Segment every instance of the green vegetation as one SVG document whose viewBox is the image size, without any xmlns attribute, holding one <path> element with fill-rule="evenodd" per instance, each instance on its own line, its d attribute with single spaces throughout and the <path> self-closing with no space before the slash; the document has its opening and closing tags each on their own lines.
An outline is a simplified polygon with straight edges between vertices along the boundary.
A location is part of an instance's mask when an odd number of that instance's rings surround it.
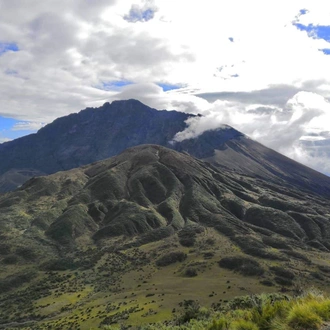
<svg viewBox="0 0 330 330">
<path fill-rule="evenodd" d="M 164 255 L 156 261 L 156 265 L 159 266 L 167 266 L 174 263 L 184 261 L 187 257 L 188 256 L 184 253 L 180 251 L 173 251 L 175 252 L 171 252 Z"/>
<path fill-rule="evenodd" d="M 128 151 L 117 157 L 67 172 L 60 172 L 48 177 L 32 179 L 18 190 L 0 197 L 0 328 L 45 329 L 72 329 L 89 330 L 93 328 L 117 326 L 134 328 L 147 324 L 163 322 L 160 328 L 167 325 L 207 330 L 211 325 L 216 329 L 264 329 L 269 322 L 280 329 L 285 329 L 280 322 L 284 319 L 288 327 L 308 313 L 290 305 L 290 313 L 285 313 L 282 307 L 292 303 L 288 297 L 297 295 L 302 289 L 312 285 L 330 291 L 330 271 L 329 252 L 323 248 L 330 245 L 330 226 L 326 215 L 330 214 L 329 201 L 309 194 L 305 198 L 295 197 L 299 192 L 277 187 L 273 184 L 235 173 L 225 173 L 188 156 L 155 146 L 144 146 Z M 291 211 L 275 210 L 264 204 L 263 196 L 271 192 L 286 202 L 286 208 Z M 309 310 L 315 316 L 310 318 L 317 326 L 326 316 L 328 305 L 314 304 Z M 308 218 L 313 220 L 315 236 L 309 237 L 308 228 L 302 225 L 305 218 L 296 215 L 306 211 Z M 300 233 L 295 230 L 298 221 L 301 225 Z"/>
<path fill-rule="evenodd" d="M 233 257 L 228 257 L 222 258 L 219 262 L 219 266 L 225 268 L 232 270 L 234 270 L 244 275 L 249 276 L 262 275 L 264 272 L 263 268 L 260 265 L 256 260 L 249 258 L 241 256 L 231 256 Z"/>
<path fill-rule="evenodd" d="M 213 330 L 312 330 L 318 330 L 330 320 L 330 299 L 314 289 L 312 289 L 302 295 L 294 298 L 284 295 L 265 294 L 253 296 L 242 297 L 236 301 L 235 308 L 232 303 L 228 303 L 221 311 L 208 310 L 199 306 L 195 301 L 185 301 L 181 315 L 175 319 L 168 322 L 142 326 L 135 328 L 141 330 L 198 330 L 202 329 Z M 120 329 L 117 326 L 103 328 L 110 330 Z M 237 303 L 240 299 L 241 304 Z"/>
</svg>

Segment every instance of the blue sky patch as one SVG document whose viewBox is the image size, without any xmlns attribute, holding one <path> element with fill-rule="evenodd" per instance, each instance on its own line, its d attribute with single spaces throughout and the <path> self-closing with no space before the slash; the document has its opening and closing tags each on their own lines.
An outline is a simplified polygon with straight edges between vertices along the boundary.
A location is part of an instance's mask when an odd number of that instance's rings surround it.
<svg viewBox="0 0 330 330">
<path fill-rule="evenodd" d="M 29 133 L 26 132 L 18 131 L 12 131 L 11 129 L 15 124 L 19 122 L 20 121 L 11 118 L 7 118 L 3 117 L 0 116 L 0 140 L 2 140 L 2 138 L 13 139 L 20 137 Z"/>
<path fill-rule="evenodd" d="M 320 51 L 321 51 L 326 55 L 330 55 L 330 49 L 328 48 L 324 49 L 320 49 Z"/>
<path fill-rule="evenodd" d="M 302 31 L 306 31 L 310 37 L 317 39 L 322 39 L 328 42 L 330 41 L 330 26 L 318 25 L 308 24 L 310 25 L 305 25 L 298 23 L 294 23 L 292 24 L 298 28 L 298 29 Z"/>
<path fill-rule="evenodd" d="M 15 52 L 19 51 L 19 50 L 18 46 L 14 43 L 1 43 L 0 41 L 0 55 L 1 55 L 9 51 Z"/>
<path fill-rule="evenodd" d="M 162 88 L 164 92 L 177 89 L 181 88 L 183 86 L 168 84 L 158 83 L 157 85 Z"/>
<path fill-rule="evenodd" d="M 155 10 L 151 8 L 146 8 L 148 9 L 141 8 L 137 5 L 133 5 L 130 10 L 129 14 L 124 16 L 124 18 L 126 21 L 135 23 L 136 22 L 146 22 L 154 18 Z"/>
<path fill-rule="evenodd" d="M 22 122 L 21 120 L 17 120 L 12 118 L 8 118 L 0 116 L 0 141 L 4 138 L 10 139 L 11 140 L 30 134 L 37 132 L 37 130 L 12 130 L 12 129 L 17 123 Z"/>
<path fill-rule="evenodd" d="M 17 122 L 19 122 L 20 121 L 11 118 L 7 118 L 3 117 L 0 116 L 0 131 L 8 130 L 12 128 Z"/>
<path fill-rule="evenodd" d="M 102 90 L 109 91 L 117 91 L 121 89 L 121 88 L 126 86 L 132 84 L 132 82 L 123 80 L 118 80 L 120 81 L 114 81 L 102 82 L 100 85 L 96 86 L 95 87 Z"/>
<path fill-rule="evenodd" d="M 147 21 L 151 20 L 154 16 L 154 11 L 152 9 L 148 9 L 144 11 L 143 11 L 141 16 L 142 16 L 143 21 Z"/>
</svg>

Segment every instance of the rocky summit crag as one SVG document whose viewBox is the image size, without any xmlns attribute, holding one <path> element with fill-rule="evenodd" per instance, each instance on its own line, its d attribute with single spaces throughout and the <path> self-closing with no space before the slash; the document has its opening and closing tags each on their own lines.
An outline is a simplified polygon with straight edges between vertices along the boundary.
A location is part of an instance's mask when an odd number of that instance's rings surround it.
<svg viewBox="0 0 330 330">
<path fill-rule="evenodd" d="M 156 145 L 143 145 L 128 149 L 117 156 L 75 169 L 29 180 L 21 188 L 0 197 L 0 226 L 1 230 L 0 257 L 2 270 L 0 280 L 0 328 L 18 327 L 38 329 L 53 328 L 77 328 L 86 329 L 114 324 L 136 325 L 146 322 L 154 322 L 172 318 L 186 300 L 198 300 L 203 305 L 218 308 L 227 300 L 239 295 L 263 292 L 293 292 L 311 285 L 322 288 L 330 287 L 330 210 L 327 191 L 310 189 L 302 190 L 305 180 L 315 172 L 306 169 L 302 182 L 284 181 L 284 176 L 276 176 L 276 170 L 282 166 L 275 163 L 265 173 L 270 175 L 264 179 L 250 173 L 243 175 L 240 171 L 204 162 L 189 155 Z M 283 159 L 270 151 L 270 157 Z M 304 171 L 305 167 L 298 167 L 297 172 Z"/>
<path fill-rule="evenodd" d="M 136 100 L 115 101 L 110 104 L 106 102 L 101 108 L 88 108 L 76 114 L 72 114 L 58 119 L 41 129 L 36 133 L 0 145 L 0 193 L 15 189 L 30 177 L 53 173 L 74 168 L 116 155 L 130 147 L 143 144 L 157 144 L 183 152 L 187 152 L 194 157 L 208 161 L 214 165 L 275 182 L 282 178 L 283 185 L 292 184 L 304 190 L 330 196 L 330 178 L 299 164 L 252 140 L 229 126 L 205 132 L 197 137 L 173 143 L 174 136 L 185 129 L 187 125 L 185 121 L 189 118 L 199 116 L 173 111 L 158 111 L 147 106 Z"/>
</svg>

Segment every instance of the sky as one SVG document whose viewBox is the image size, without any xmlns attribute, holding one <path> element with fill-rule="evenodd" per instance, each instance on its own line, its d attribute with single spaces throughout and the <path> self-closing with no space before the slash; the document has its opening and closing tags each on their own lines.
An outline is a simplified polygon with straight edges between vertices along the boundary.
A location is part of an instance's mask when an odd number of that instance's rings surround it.
<svg viewBox="0 0 330 330">
<path fill-rule="evenodd" d="M 207 130 L 228 124 L 250 137 L 287 156 L 330 176 L 330 0 L 292 0 L 288 1 L 240 0 L 223 1 L 219 0 L 124 0 L 0 0 L 0 144 L 34 132 L 57 118 L 90 107 L 97 107 L 112 100 L 135 98 L 156 109 L 175 110 L 204 115 L 188 122 L 188 128 L 176 136 L 176 140 L 195 137 Z"/>
</svg>

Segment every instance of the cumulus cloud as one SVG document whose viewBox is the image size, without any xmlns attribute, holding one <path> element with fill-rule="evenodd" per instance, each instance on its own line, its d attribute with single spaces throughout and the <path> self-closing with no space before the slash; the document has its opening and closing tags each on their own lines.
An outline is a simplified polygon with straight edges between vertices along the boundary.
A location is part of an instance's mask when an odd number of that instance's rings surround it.
<svg viewBox="0 0 330 330">
<path fill-rule="evenodd" d="M 125 100 L 126 99 L 134 98 L 139 100 L 145 104 L 153 108 L 161 110 L 175 110 L 190 113 L 197 114 L 204 111 L 209 107 L 209 103 L 202 99 L 190 94 L 186 94 L 176 93 L 175 91 L 169 92 L 164 92 L 162 88 L 156 84 L 152 83 L 142 83 L 138 84 L 134 84 L 126 86 L 122 89 L 122 91 L 114 95 L 113 99 Z"/>
<path fill-rule="evenodd" d="M 299 92 L 288 100 L 283 108 L 277 107 L 261 107 L 258 105 L 250 105 L 248 108 L 244 103 L 229 101 L 215 101 L 209 109 L 203 113 L 203 117 L 191 118 L 187 120 L 188 126 L 186 130 L 177 134 L 174 139 L 176 141 L 181 141 L 185 139 L 197 137 L 207 130 L 218 128 L 225 124 L 232 126 L 243 133 L 267 146 L 284 154 L 300 162 L 325 173 L 329 173 L 330 141 L 330 104 L 325 98 L 317 94 L 310 92 Z"/>
<path fill-rule="evenodd" d="M 98 106 L 109 100 L 117 91 L 101 90 L 100 86 L 117 81 L 148 82 L 162 80 L 173 63 L 192 61 L 194 57 L 188 49 L 172 47 L 170 39 L 156 33 L 151 33 L 148 28 L 139 27 L 124 20 L 124 13 L 129 12 L 127 5 L 134 6 L 133 1 L 127 1 L 124 5 L 115 1 L 48 1 L 32 0 L 28 3 L 14 0 L 0 3 L 0 44 L 15 47 L 19 50 L 14 52 L 6 51 L 0 57 L 0 94 L 1 100 L 0 115 L 4 115 L 20 120 L 49 122 L 56 118 L 82 109 L 88 106 Z M 138 7 L 143 11 L 151 10 L 156 12 L 156 6 L 151 2 L 146 2 Z M 144 13 L 146 22 L 151 14 Z"/>
<path fill-rule="evenodd" d="M 181 138 L 198 134 L 205 129 L 224 124 L 229 124 L 270 147 L 302 160 L 310 159 L 299 155 L 306 153 L 318 164 L 317 160 L 328 156 L 327 138 L 320 133 L 330 131 L 326 103 L 330 98 L 330 80 L 325 69 L 330 67 L 330 56 L 319 50 L 330 49 L 329 39 L 320 35 L 329 25 L 330 3 L 306 0 L 292 1 L 235 0 L 228 2 L 213 0 L 206 1 L 130 0 L 125 1 L 111 0 L 88 1 L 84 0 L 13 0 L 0 2 L 0 116 L 10 117 L 23 122 L 49 122 L 58 117 L 92 106 L 98 106 L 115 99 L 137 98 L 156 109 L 175 109 L 196 114 L 200 113 L 205 116 L 189 123 L 190 131 L 181 134 Z M 163 92 L 162 84 L 185 87 L 172 91 Z M 305 96 L 312 99 L 317 94 L 323 100 L 319 102 L 314 98 L 311 105 Z M 307 29 L 313 26 L 313 33 Z"/>
<path fill-rule="evenodd" d="M 238 101 L 239 102 L 249 104 L 256 104 L 271 105 L 284 106 L 288 99 L 289 99 L 299 92 L 300 90 L 299 88 L 291 85 L 272 85 L 268 87 L 260 90 L 253 90 L 248 92 L 242 91 L 232 92 L 228 91 L 195 94 L 211 102 L 218 100 Z M 306 90 L 306 88 L 303 89 Z"/>
</svg>

